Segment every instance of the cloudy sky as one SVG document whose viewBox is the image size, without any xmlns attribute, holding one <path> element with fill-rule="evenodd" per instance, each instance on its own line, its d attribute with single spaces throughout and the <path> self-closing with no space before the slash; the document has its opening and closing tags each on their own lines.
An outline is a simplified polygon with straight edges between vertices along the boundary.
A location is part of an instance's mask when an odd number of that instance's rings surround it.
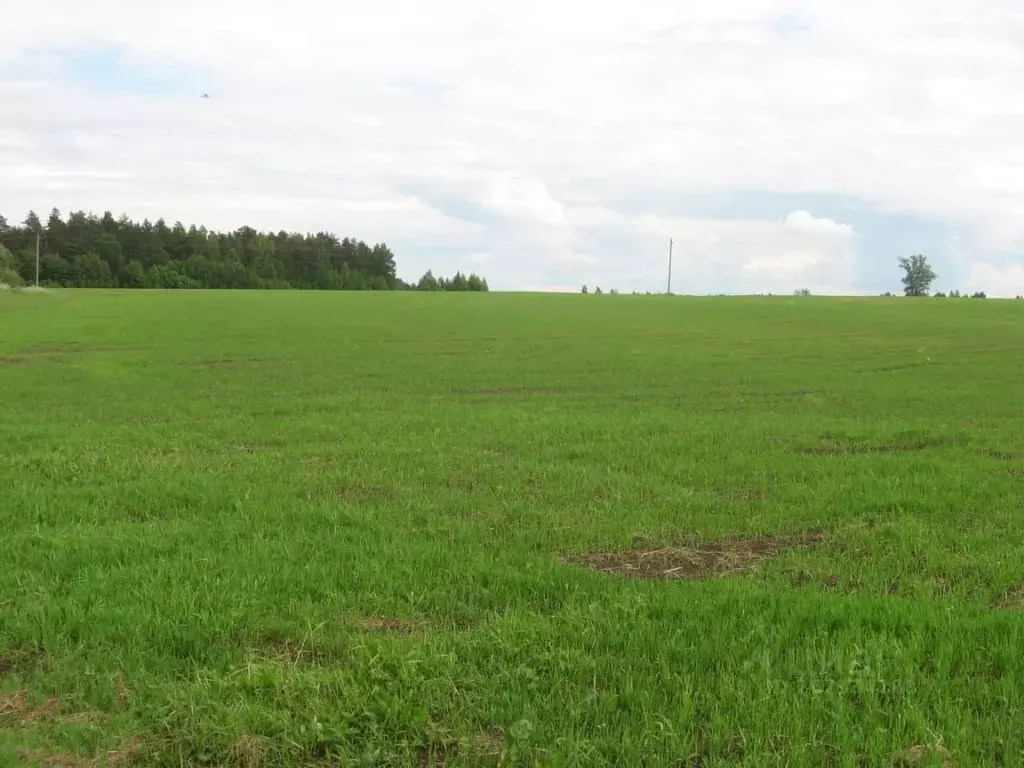
<svg viewBox="0 0 1024 768">
<path fill-rule="evenodd" d="M 0 15 L 0 213 L 20 222 L 28 210 L 105 210 L 225 228 L 325 230 L 391 245 L 406 280 L 426 271 L 480 271 L 495 288 L 663 290 L 669 237 L 675 239 L 675 292 L 875 293 L 900 289 L 897 257 L 925 252 L 940 275 L 936 288 L 1024 294 L 1024 0 L 521 0 L 513 4 L 459 0 L 288 0 L 181 0 L 172 4 L 130 0 L 38 0 Z"/>
</svg>

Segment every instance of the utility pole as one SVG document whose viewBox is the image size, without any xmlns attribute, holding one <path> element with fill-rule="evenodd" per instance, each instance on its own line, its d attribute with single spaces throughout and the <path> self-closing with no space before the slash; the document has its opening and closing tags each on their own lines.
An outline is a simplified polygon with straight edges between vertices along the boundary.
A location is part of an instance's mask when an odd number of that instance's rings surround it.
<svg viewBox="0 0 1024 768">
<path fill-rule="evenodd" d="M 40 257 L 40 232 L 37 226 L 36 248 L 35 253 L 35 285 L 38 289 L 39 285 Z"/>
<path fill-rule="evenodd" d="M 673 241 L 674 240 L 670 239 L 669 250 L 668 280 L 667 294 L 671 295 L 672 269 Z"/>
</svg>

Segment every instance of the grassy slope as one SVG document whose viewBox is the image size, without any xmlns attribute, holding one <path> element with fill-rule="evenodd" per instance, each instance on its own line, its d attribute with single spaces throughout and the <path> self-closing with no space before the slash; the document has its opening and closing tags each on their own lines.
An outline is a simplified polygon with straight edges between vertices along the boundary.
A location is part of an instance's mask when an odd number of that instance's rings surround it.
<svg viewBox="0 0 1024 768">
<path fill-rule="evenodd" d="M 1024 304 L 1015 302 L 388 294 L 65 292 L 0 300 L 0 693 L 29 692 L 0 716 L 0 764 L 61 753 L 101 756 L 134 738 L 143 763 L 418 765 L 425 746 L 455 765 L 542 763 L 549 765 L 886 765 L 895 749 L 942 742 L 959 765 L 1024 764 L 1024 612 L 1011 608 L 1024 602 L 1024 385 Z M 696 582 L 621 581 L 561 564 L 557 555 L 629 547 L 634 533 L 656 542 L 798 532 L 812 526 L 829 532 L 822 547 L 783 554 L 747 576 Z M 359 623 L 371 615 L 410 622 L 410 633 L 376 631 Z M 60 695 L 60 714 L 30 708 Z"/>
</svg>

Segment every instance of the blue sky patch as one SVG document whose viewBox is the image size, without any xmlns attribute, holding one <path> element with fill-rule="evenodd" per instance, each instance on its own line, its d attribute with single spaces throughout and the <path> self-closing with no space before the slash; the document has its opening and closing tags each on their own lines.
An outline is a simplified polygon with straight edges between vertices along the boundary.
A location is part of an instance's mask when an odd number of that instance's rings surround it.
<svg viewBox="0 0 1024 768">
<path fill-rule="evenodd" d="M 106 46 L 94 48 L 38 50 L 24 56 L 0 74 L 6 79 L 39 79 L 86 87 L 92 90 L 109 94 L 129 94 L 150 98 L 165 98 L 191 96 L 198 98 L 214 86 L 212 74 L 200 68 L 174 63 L 162 63 L 137 59 L 120 48 Z"/>
<path fill-rule="evenodd" d="M 776 33 L 785 36 L 808 31 L 812 28 L 809 21 L 798 14 L 794 13 L 784 13 L 773 19 L 770 25 Z"/>
</svg>

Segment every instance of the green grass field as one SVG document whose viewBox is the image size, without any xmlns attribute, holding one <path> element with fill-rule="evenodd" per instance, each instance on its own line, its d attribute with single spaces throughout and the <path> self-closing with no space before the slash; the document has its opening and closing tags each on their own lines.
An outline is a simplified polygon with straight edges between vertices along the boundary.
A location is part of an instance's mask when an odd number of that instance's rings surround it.
<svg viewBox="0 0 1024 768">
<path fill-rule="evenodd" d="M 0 765 L 455 766 L 758 766 L 1024 766 L 1024 303 L 995 301 L 267 292 L 64 292 L 0 297 Z"/>
</svg>

